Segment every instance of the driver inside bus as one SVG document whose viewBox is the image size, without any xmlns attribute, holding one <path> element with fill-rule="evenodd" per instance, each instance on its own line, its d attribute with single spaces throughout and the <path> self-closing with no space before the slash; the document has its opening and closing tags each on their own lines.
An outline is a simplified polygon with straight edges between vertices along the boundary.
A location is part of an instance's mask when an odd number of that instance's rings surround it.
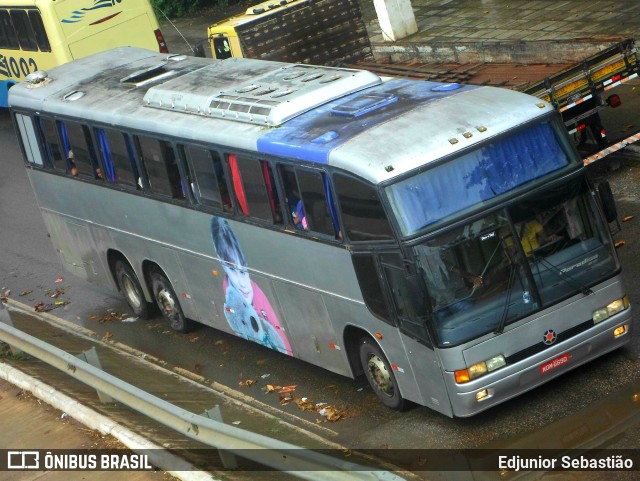
<svg viewBox="0 0 640 481">
<path fill-rule="evenodd" d="M 456 313 L 469 307 L 471 303 L 467 300 L 470 295 L 458 295 L 462 293 L 471 293 L 483 286 L 484 280 L 482 276 L 474 275 L 457 266 L 450 256 L 450 252 L 443 248 L 422 245 L 417 248 L 428 291 L 432 301 L 432 307 L 436 318 L 440 319 Z M 471 289 L 466 285 L 465 281 L 470 284 Z"/>
</svg>

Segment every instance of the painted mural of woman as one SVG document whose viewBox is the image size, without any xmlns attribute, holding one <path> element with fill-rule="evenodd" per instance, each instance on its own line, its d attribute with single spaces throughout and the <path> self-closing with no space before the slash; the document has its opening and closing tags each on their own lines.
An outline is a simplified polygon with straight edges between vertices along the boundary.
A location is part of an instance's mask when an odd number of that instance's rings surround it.
<svg viewBox="0 0 640 481">
<path fill-rule="evenodd" d="M 286 354 L 293 355 L 288 338 L 275 313 L 267 297 L 261 289 L 250 277 L 247 267 L 247 263 L 238 241 L 227 220 L 221 217 L 212 217 L 211 230 L 214 247 L 221 261 L 225 275 L 223 286 L 225 296 L 224 313 L 227 320 L 236 335 L 253 341 Z"/>
</svg>

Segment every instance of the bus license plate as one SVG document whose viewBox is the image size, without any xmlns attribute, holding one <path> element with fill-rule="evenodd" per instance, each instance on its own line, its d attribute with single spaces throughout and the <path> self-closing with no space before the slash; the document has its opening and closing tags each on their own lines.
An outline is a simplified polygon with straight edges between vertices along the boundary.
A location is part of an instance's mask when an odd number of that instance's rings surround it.
<svg viewBox="0 0 640 481">
<path fill-rule="evenodd" d="M 566 353 L 540 366 L 540 374 L 544 374 L 557 368 L 563 365 L 568 363 L 570 359 L 570 353 Z"/>
</svg>

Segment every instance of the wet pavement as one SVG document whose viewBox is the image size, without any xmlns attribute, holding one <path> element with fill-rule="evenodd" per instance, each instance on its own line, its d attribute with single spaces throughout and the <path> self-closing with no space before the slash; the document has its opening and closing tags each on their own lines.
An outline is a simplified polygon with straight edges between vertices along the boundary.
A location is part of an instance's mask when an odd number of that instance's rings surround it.
<svg viewBox="0 0 640 481">
<path fill-rule="evenodd" d="M 569 62 L 584 58 L 623 37 L 639 38 L 640 34 L 640 2 L 632 0 L 603 0 L 592 2 L 577 0 L 411 0 L 419 32 L 395 42 L 384 42 L 372 0 L 361 0 L 361 7 L 375 56 L 379 59 L 434 61 L 467 63 L 484 62 L 557 63 Z M 226 9 L 204 9 L 196 14 L 173 20 L 181 35 L 165 20 L 159 19 L 171 52 L 190 54 L 192 51 L 187 42 L 191 45 L 206 41 L 207 26 L 245 10 L 248 5 L 260 3 L 243 1 L 231 4 Z"/>
</svg>

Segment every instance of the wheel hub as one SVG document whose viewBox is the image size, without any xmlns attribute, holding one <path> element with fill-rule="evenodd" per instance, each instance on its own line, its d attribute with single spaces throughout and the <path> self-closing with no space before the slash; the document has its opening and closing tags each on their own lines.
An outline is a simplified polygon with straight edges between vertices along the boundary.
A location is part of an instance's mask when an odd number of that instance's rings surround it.
<svg viewBox="0 0 640 481">
<path fill-rule="evenodd" d="M 162 307 L 165 314 L 170 318 L 174 317 L 178 313 L 176 307 L 175 302 L 173 298 L 169 292 L 165 289 L 161 289 L 158 293 L 157 296 L 159 303 Z"/>
<path fill-rule="evenodd" d="M 384 362 L 378 357 L 374 355 L 368 360 L 368 370 L 371 378 L 380 391 L 388 396 L 393 396 L 393 384 L 391 380 L 391 377 Z"/>
<path fill-rule="evenodd" d="M 132 305 L 136 308 L 139 308 L 141 304 L 141 300 L 135 287 L 133 283 L 129 277 L 125 276 L 124 275 L 123 280 L 124 294 Z"/>
</svg>

